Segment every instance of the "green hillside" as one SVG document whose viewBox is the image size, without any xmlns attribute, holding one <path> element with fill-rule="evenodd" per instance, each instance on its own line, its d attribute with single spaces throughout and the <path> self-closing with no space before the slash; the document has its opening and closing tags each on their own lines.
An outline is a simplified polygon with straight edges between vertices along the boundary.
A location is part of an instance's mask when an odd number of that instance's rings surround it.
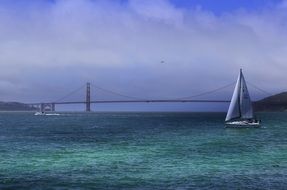
<svg viewBox="0 0 287 190">
<path fill-rule="evenodd" d="M 287 109 L 287 92 L 284 92 L 271 96 L 268 97 L 256 102 L 254 102 L 254 105 L 255 111 L 286 111 Z"/>
<path fill-rule="evenodd" d="M 37 110 L 33 107 L 31 107 L 25 104 L 17 102 L 0 102 L 0 111 L 32 111 Z"/>
</svg>

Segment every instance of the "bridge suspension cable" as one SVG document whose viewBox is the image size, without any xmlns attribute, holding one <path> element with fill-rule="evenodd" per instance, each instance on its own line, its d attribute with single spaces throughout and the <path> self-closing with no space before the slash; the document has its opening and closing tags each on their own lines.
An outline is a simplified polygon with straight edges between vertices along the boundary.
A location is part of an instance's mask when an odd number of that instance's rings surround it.
<svg viewBox="0 0 287 190">
<path fill-rule="evenodd" d="M 91 84 L 92 87 L 98 90 L 101 90 L 109 93 L 115 95 L 123 97 L 132 99 L 137 100 L 145 100 L 144 98 L 136 97 L 122 94 L 111 90 L 108 90 L 93 84 Z"/>
<path fill-rule="evenodd" d="M 190 96 L 188 96 L 175 99 L 177 100 L 188 99 L 198 97 L 205 95 L 211 94 L 219 91 L 229 87 L 235 84 L 236 83 L 235 81 L 226 85 L 212 90 L 204 92 Z"/>
<path fill-rule="evenodd" d="M 116 92 L 115 91 L 106 89 L 101 87 L 94 84 L 90 84 L 92 85 L 90 86 L 96 90 L 99 90 L 115 95 L 126 98 L 134 100 L 147 101 L 148 101 L 148 99 L 139 97 L 131 96 Z M 214 93 L 229 87 L 235 84 L 237 82 L 233 82 L 215 89 L 197 94 L 190 96 L 183 97 L 172 99 L 175 100 L 187 100 L 193 98 L 202 96 Z M 66 95 L 60 98 L 53 102 L 60 102 L 69 97 L 75 94 L 86 87 L 86 85 L 83 85 L 78 88 L 72 91 Z M 267 93 L 268 92 L 264 91 L 262 89 L 260 90 Z M 259 89 L 258 87 L 255 88 Z M 254 84 L 253 86 L 255 86 Z"/>
<path fill-rule="evenodd" d="M 248 81 L 247 80 L 248 85 L 249 85 L 255 89 L 269 96 L 272 95 L 273 95 L 273 94 L 266 91 L 260 88 L 253 84 Z"/>
<path fill-rule="evenodd" d="M 182 97 L 173 99 L 176 100 L 180 100 L 193 98 L 198 97 L 205 95 L 211 94 L 219 91 L 229 87 L 235 84 L 237 82 L 234 82 L 230 83 L 221 87 L 208 91 L 201 93 L 190 96 Z M 125 95 L 114 91 L 105 89 L 101 87 L 91 84 L 93 88 L 99 89 L 106 92 L 123 97 L 128 98 L 130 98 L 136 100 L 147 100 L 149 99 L 137 97 Z"/>
<path fill-rule="evenodd" d="M 86 87 L 86 85 L 82 85 L 82 86 L 72 91 L 66 95 L 54 101 L 55 102 L 59 102 L 73 95 L 81 90 Z"/>
</svg>

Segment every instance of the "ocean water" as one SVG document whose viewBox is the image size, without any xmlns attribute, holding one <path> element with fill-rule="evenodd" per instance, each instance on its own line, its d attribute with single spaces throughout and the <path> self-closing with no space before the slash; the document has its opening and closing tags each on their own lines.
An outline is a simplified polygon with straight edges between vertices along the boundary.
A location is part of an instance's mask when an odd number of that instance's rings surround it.
<svg viewBox="0 0 287 190">
<path fill-rule="evenodd" d="M 35 116 L 31 113 L 0 113 L 0 189 L 119 189 L 277 189 L 287 189 L 287 113 L 260 113 L 259 117 L 263 122 L 263 127 L 259 129 L 225 129 L 223 123 L 225 114 L 221 113 L 93 113 L 89 114 L 77 113 L 64 113 L 59 116 Z"/>
</svg>

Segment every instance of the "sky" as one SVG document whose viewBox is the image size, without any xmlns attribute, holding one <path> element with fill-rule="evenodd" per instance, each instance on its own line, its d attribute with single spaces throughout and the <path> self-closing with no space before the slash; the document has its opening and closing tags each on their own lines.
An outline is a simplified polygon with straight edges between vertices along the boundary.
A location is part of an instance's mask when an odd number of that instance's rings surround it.
<svg viewBox="0 0 287 190">
<path fill-rule="evenodd" d="M 175 98 L 195 95 L 235 82 L 240 68 L 242 68 L 247 81 L 272 94 L 287 90 L 287 76 L 285 72 L 287 68 L 287 0 L 123 0 L 0 0 L 0 100 L 5 101 L 36 102 L 54 101 L 79 88 L 89 81 L 94 85 L 126 95 L 148 99 Z M 127 105 L 96 105 L 92 109 L 107 111 L 111 110 L 178 111 L 212 111 L 216 110 L 225 111 L 229 105 L 177 104 L 137 104 Z M 202 99 L 231 99 L 233 86 L 216 93 L 208 96 L 203 96 Z M 121 98 L 92 88 L 92 99 L 96 100 L 105 99 L 119 99 Z M 249 86 L 249 90 L 253 99 L 258 99 L 267 95 Z M 73 95 L 66 100 L 84 100 L 84 87 L 80 92 Z"/>
</svg>

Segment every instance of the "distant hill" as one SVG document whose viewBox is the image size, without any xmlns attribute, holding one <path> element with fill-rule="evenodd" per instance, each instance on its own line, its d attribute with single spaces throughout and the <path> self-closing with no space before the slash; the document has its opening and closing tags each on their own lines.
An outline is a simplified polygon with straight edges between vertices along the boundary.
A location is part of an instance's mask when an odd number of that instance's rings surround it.
<svg viewBox="0 0 287 190">
<path fill-rule="evenodd" d="M 287 111 L 287 92 L 284 92 L 271 96 L 268 97 L 256 102 L 254 102 L 254 107 L 255 111 L 278 111 L 282 112 L 283 111 Z"/>
<path fill-rule="evenodd" d="M 22 103 L 16 102 L 0 102 L 0 111 L 35 111 L 36 109 L 36 108 L 28 106 L 28 105 Z"/>
</svg>

